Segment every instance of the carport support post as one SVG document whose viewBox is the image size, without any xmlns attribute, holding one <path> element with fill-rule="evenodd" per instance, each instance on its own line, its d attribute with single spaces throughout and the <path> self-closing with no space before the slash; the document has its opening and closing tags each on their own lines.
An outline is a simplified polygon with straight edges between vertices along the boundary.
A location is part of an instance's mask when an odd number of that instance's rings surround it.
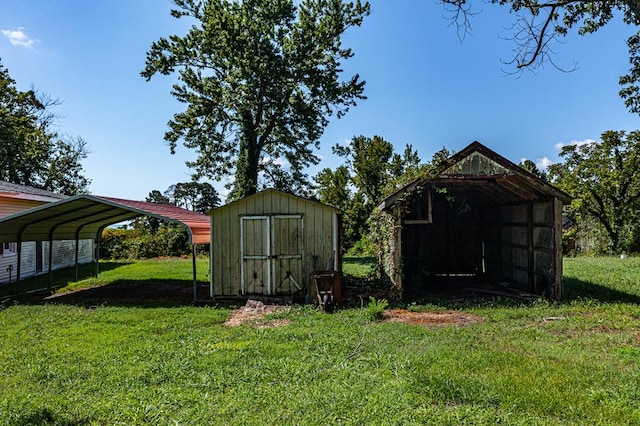
<svg viewBox="0 0 640 426">
<path fill-rule="evenodd" d="M 75 281 L 77 282 L 79 279 L 79 262 L 78 264 L 79 256 L 79 231 L 76 231 L 75 248 Z"/>
<path fill-rule="evenodd" d="M 192 243 L 192 255 L 193 277 L 193 302 L 197 302 L 197 286 L 196 265 L 196 245 Z"/>
<path fill-rule="evenodd" d="M 102 229 L 100 229 L 97 234 L 96 238 L 95 257 L 96 264 L 95 277 L 98 278 L 99 272 L 99 267 L 100 247 L 100 236 L 102 232 Z"/>
<path fill-rule="evenodd" d="M 17 243 L 17 267 L 16 276 L 15 291 L 16 295 L 20 294 L 19 284 L 21 276 L 21 262 L 22 242 L 22 238 L 21 240 L 22 235 L 19 236 Z"/>
<path fill-rule="evenodd" d="M 51 290 L 52 282 L 52 264 L 53 242 L 53 237 L 51 232 L 50 234 L 49 243 L 48 264 L 48 290 Z"/>
</svg>

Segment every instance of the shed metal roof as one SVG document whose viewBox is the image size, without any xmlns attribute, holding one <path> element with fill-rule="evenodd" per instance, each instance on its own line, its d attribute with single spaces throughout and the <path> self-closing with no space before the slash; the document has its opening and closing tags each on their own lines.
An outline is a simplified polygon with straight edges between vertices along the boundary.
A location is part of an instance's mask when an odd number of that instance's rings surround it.
<svg viewBox="0 0 640 426">
<path fill-rule="evenodd" d="M 193 244 L 204 244 L 210 242 L 210 221 L 208 216 L 183 209 L 175 206 L 91 195 L 78 195 L 23 211 L 0 219 L 0 242 L 66 240 L 95 238 L 99 232 L 107 226 L 124 221 L 131 220 L 141 216 L 149 216 L 180 224 L 185 227 Z"/>
<path fill-rule="evenodd" d="M 224 205 L 219 206 L 208 212 L 208 216 L 214 216 L 220 212 L 235 205 L 247 202 L 249 200 L 258 199 L 266 196 L 270 194 L 276 194 L 283 197 L 287 197 L 303 201 L 303 202 L 313 204 L 319 207 L 325 208 L 336 211 L 339 214 L 343 214 L 340 210 L 327 204 L 322 203 L 319 201 L 304 197 L 288 192 L 273 188 L 269 188 L 244 197 Z"/>
</svg>

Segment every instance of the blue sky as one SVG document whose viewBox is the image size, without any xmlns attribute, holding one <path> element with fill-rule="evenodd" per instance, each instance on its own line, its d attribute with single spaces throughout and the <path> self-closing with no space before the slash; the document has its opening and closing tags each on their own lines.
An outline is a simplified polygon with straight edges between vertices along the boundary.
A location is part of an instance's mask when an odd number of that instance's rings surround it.
<svg viewBox="0 0 640 426">
<path fill-rule="evenodd" d="M 501 61 L 510 59 L 513 42 L 504 39 L 514 18 L 505 8 L 476 1 L 477 15 L 472 19 L 473 32 L 461 42 L 445 17 L 447 12 L 434 0 L 372 0 L 372 13 L 360 28 L 350 29 L 343 42 L 354 49 L 355 57 L 344 64 L 345 76 L 358 72 L 367 82 L 365 93 L 368 98 L 341 119 L 333 119 L 321 140 L 321 167 L 335 167 L 341 162 L 331 154 L 331 146 L 359 135 L 379 135 L 392 142 L 400 153 L 409 142 L 425 161 L 442 147 L 457 151 L 476 139 L 516 163 L 525 157 L 541 164 L 558 160 L 558 145 L 599 138 L 605 130 L 640 130 L 639 117 L 628 113 L 618 95 L 618 77 L 628 70 L 626 39 L 634 30 L 618 21 L 597 33 L 583 37 L 571 34 L 564 44 L 555 45 L 554 61 L 570 69 L 577 63 L 578 69 L 568 74 L 549 67 L 517 76 L 507 74 Z M 171 2 L 167 0 L 54 1 L 46 0 L 8 0 L 0 3 L 0 59 L 22 91 L 32 86 L 64 102 L 55 111 L 62 116 L 61 131 L 85 138 L 92 152 L 83 164 L 94 194 L 143 200 L 152 189 L 166 190 L 169 185 L 189 180 L 189 169 L 183 164 L 195 154 L 180 146 L 176 155 L 171 155 L 163 137 L 169 119 L 184 108 L 169 93 L 173 77 L 156 76 L 148 83 L 140 76 L 150 44 L 162 36 L 186 33 L 187 22 L 170 17 Z"/>
</svg>

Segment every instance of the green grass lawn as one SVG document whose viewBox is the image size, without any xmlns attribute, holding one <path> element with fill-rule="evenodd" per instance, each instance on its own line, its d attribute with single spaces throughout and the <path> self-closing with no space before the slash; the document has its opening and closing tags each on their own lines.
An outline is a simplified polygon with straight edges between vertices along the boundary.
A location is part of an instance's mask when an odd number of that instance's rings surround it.
<svg viewBox="0 0 640 426">
<path fill-rule="evenodd" d="M 399 323 L 369 323 L 363 309 L 343 309 L 330 316 L 308 306 L 294 306 L 290 312 L 275 314 L 270 318 L 289 321 L 283 327 L 222 326 L 232 311 L 221 307 L 82 306 L 70 304 L 29 305 L 4 302 L 0 309 L 0 424 L 125 424 L 373 424 L 473 424 L 544 425 L 555 424 L 640 424 L 640 258 L 574 258 L 565 260 L 566 301 L 557 305 L 541 302 L 519 306 L 495 305 L 469 306 L 464 311 L 480 318 L 481 322 L 466 326 L 425 327 Z M 152 272 L 152 262 L 119 265 L 103 272 L 98 285 L 107 285 L 112 280 L 190 280 L 190 260 L 176 261 L 163 272 Z"/>
</svg>

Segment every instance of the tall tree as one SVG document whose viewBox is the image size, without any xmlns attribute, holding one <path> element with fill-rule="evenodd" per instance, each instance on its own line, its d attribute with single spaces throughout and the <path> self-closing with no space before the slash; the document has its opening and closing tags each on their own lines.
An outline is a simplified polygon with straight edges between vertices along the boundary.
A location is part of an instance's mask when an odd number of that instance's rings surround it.
<svg viewBox="0 0 640 426">
<path fill-rule="evenodd" d="M 372 138 L 361 135 L 353 138 L 347 146 L 336 145 L 333 152 L 346 159 L 348 167 L 352 170 L 352 181 L 357 190 L 363 194 L 365 198 L 365 203 L 369 206 L 371 210 L 381 201 L 385 187 L 390 178 L 389 174 L 391 166 L 390 162 L 394 155 L 393 146 L 390 142 L 375 134 Z"/>
<path fill-rule="evenodd" d="M 345 159 L 346 163 L 335 170 L 323 169 L 315 178 L 317 185 L 317 196 L 321 201 L 339 208 L 345 213 L 344 222 L 344 248 L 348 249 L 358 242 L 360 248 L 366 251 L 371 248 L 369 219 L 375 208 L 385 195 L 418 175 L 423 168 L 418 155 L 411 145 L 407 145 L 402 154 L 395 153 L 393 145 L 380 136 L 367 137 L 361 135 L 353 138 L 347 146 L 337 145 L 333 147 L 333 152 Z"/>
<path fill-rule="evenodd" d="M 153 217 L 142 217 L 134 221 L 134 228 L 146 228 L 152 235 L 157 233 L 161 226 L 163 220 Z M 172 204 L 169 198 L 164 195 L 163 193 L 158 190 L 152 190 L 145 199 L 146 202 L 154 203 L 159 204 Z"/>
<path fill-rule="evenodd" d="M 211 184 L 204 182 L 200 182 L 190 181 L 192 182 L 179 183 L 172 185 L 165 191 L 164 196 L 174 205 L 193 211 L 201 213 L 206 213 L 219 205 L 220 199 L 216 190 Z"/>
<path fill-rule="evenodd" d="M 575 145 L 565 146 L 560 155 L 564 158 L 564 162 L 550 166 L 549 173 L 554 183 L 575 197 L 571 207 L 576 215 L 590 215 L 603 226 L 609 236 L 611 251 L 615 253 L 621 250 L 627 250 L 631 234 L 630 229 L 638 228 L 637 221 L 640 208 L 640 131 L 631 132 L 627 134 L 623 131 L 607 131 L 602 136 L 602 141 L 583 145 Z"/>
<path fill-rule="evenodd" d="M 537 177 L 546 181 L 548 178 L 547 179 L 547 174 L 543 171 L 542 171 L 537 167 L 536 163 L 529 159 L 524 159 L 526 160 L 522 161 L 517 165 Z"/>
<path fill-rule="evenodd" d="M 342 82 L 342 61 L 354 56 L 351 50 L 342 46 L 342 36 L 348 28 L 360 25 L 371 9 L 368 3 L 331 0 L 173 0 L 179 8 L 171 11 L 172 17 L 191 17 L 194 23 L 186 35 L 158 39 L 147 53 L 146 66 L 140 74 L 148 80 L 158 73 L 167 75 L 177 72 L 179 82 L 173 86 L 172 95 L 187 106 L 185 111 L 175 114 L 165 135 L 173 154 L 180 139 L 187 148 L 195 149 L 198 155 L 196 161 L 186 163 L 195 170 L 194 178 L 204 176 L 217 179 L 227 175 L 235 174 L 231 199 L 257 192 L 260 177 L 269 180 L 273 166 L 285 162 L 290 165 L 289 179 L 306 184 L 306 175 L 300 170 L 319 161 L 312 149 L 319 147 L 319 139 L 332 115 L 342 116 L 363 97 L 364 83 L 357 74 Z M 280 168 L 274 176 L 282 183 L 284 170 Z"/>
<path fill-rule="evenodd" d="M 349 187 L 351 179 L 349 169 L 344 165 L 340 165 L 335 171 L 328 168 L 324 168 L 316 175 L 315 180 L 317 184 L 317 196 L 320 202 L 330 205 L 343 211 L 347 211 L 352 195 L 351 191 Z"/>
<path fill-rule="evenodd" d="M 84 176 L 81 162 L 88 155 L 88 146 L 82 138 L 60 135 L 55 129 L 57 118 L 50 108 L 60 103 L 45 96 L 39 95 L 33 90 L 24 92 L 17 89 L 14 81 L 0 61 L 0 179 L 18 184 L 26 185 L 50 191 L 71 195 L 86 192 L 90 181 Z"/>
<path fill-rule="evenodd" d="M 158 190 L 152 190 L 149 194 L 145 199 L 146 202 L 154 203 L 159 204 L 172 204 L 170 199 L 161 192 Z"/>
<path fill-rule="evenodd" d="M 593 33 L 606 26 L 613 20 L 618 19 L 636 29 L 640 24 L 640 1 L 634 0 L 489 0 L 490 3 L 508 7 L 515 17 L 515 21 L 511 28 L 512 33 L 510 37 L 514 43 L 514 56 L 504 63 L 515 66 L 516 72 L 526 69 L 535 69 L 549 63 L 557 68 L 565 69 L 556 64 L 552 55 L 554 44 L 563 42 L 568 33 L 574 29 L 580 36 Z M 627 74 L 620 77 L 619 83 L 622 87 L 620 95 L 631 112 L 640 114 L 640 30 L 635 34 L 627 39 L 630 68 Z M 471 0 L 441 0 L 451 14 L 451 19 L 457 26 L 459 33 L 463 36 L 471 29 L 469 18 L 475 14 Z"/>
</svg>

